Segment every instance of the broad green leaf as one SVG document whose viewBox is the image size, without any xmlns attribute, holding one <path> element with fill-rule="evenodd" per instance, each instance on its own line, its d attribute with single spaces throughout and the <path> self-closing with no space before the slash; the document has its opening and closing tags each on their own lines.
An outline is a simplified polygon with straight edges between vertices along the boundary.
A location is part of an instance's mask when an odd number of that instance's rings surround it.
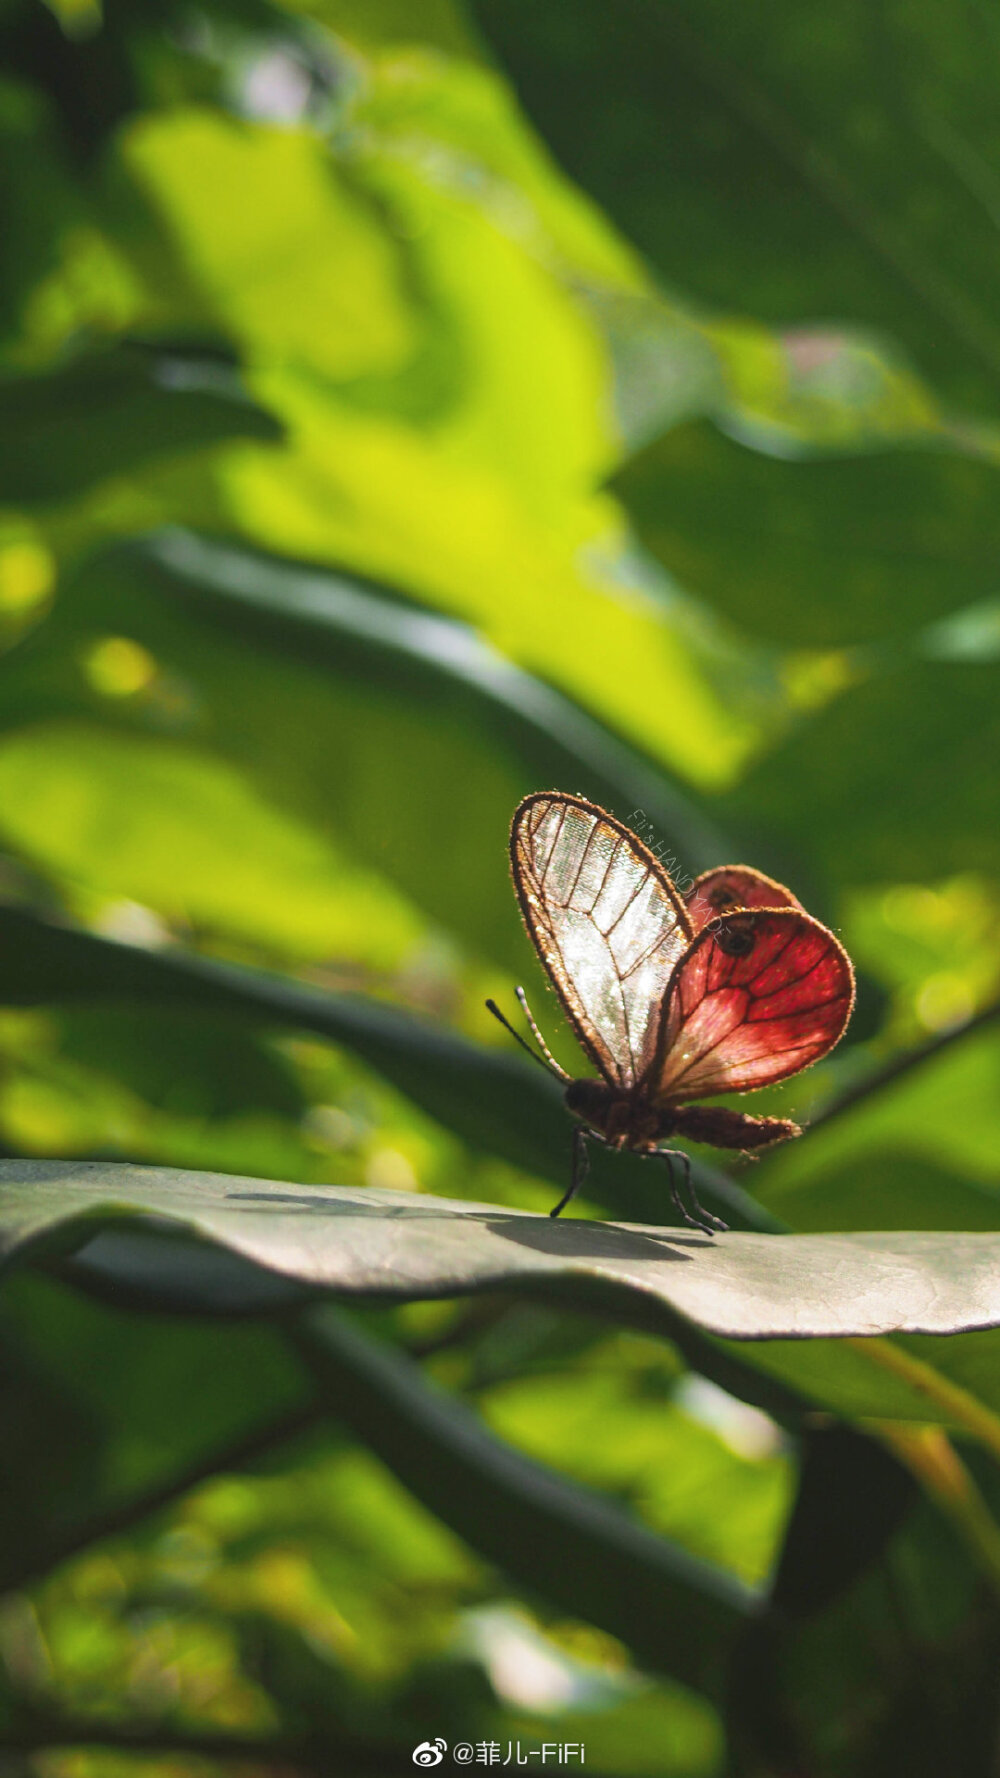
<svg viewBox="0 0 1000 1778">
<path fill-rule="evenodd" d="M 206 362 L 123 347 L 74 361 L 59 370 L 14 378 L 8 375 L 0 384 L 0 499 L 7 505 L 55 503 L 105 478 L 130 473 L 146 459 L 179 454 L 234 439 L 278 440 L 281 424 L 247 398 L 233 376 Z"/>
<path fill-rule="evenodd" d="M 815 1339 L 892 1333 L 950 1334 L 1000 1325 L 1000 1235 L 920 1232 L 776 1237 L 738 1232 L 711 1238 L 683 1229 L 551 1219 L 492 1206 L 368 1188 L 302 1187 L 266 1181 L 106 1163 L 0 1162 L 4 1251 L 10 1259 L 23 1248 L 85 1232 L 95 1220 L 148 1215 L 165 1217 L 272 1270 L 345 1295 L 384 1296 L 390 1300 L 452 1296 L 501 1287 L 588 1307 L 604 1304 L 669 1325 L 678 1314 L 717 1336 L 748 1340 Z"/>
<path fill-rule="evenodd" d="M 986 1332 L 911 1342 L 919 1373 L 914 1376 L 907 1343 L 842 1338 L 903 1327 L 965 1328 L 992 1323 L 987 1312 L 977 1313 L 970 1265 L 975 1265 L 980 1302 L 997 1293 L 996 1236 L 922 1234 L 786 1237 L 724 1237 L 716 1247 L 685 1230 L 574 1222 L 555 1223 L 502 1208 L 362 1188 L 288 1187 L 269 1180 L 242 1182 L 254 1195 L 236 1205 L 234 1177 L 76 1163 L 9 1162 L 6 1177 L 26 1181 L 9 1200 L 14 1242 L 80 1249 L 80 1281 L 167 1309 L 255 1313 L 272 1301 L 235 1263 L 237 1258 L 273 1269 L 287 1283 L 416 1299 L 502 1287 L 584 1313 L 605 1313 L 672 1339 L 695 1367 L 736 1393 L 796 1423 L 805 1397 L 841 1415 L 933 1420 L 962 1425 L 997 1445 L 996 1335 Z M 170 1219 L 223 1244 L 228 1258 L 218 1275 L 207 1255 L 187 1268 L 182 1251 L 102 1236 L 100 1245 L 88 1244 L 91 1234 L 151 1211 L 159 1215 L 168 1201 Z M 401 1219 L 421 1226 L 423 1248 L 411 1234 L 401 1249 L 397 1232 Z M 208 1180 L 212 1196 L 207 1202 L 197 1182 Z M 839 1289 L 829 1288 L 834 1262 Z M 445 1260 L 434 1230 L 443 1232 Z"/>
<path fill-rule="evenodd" d="M 485 215 L 517 238 L 564 285 L 584 296 L 587 308 L 607 321 L 621 303 L 628 313 L 632 304 L 648 322 L 653 302 L 646 270 L 603 215 L 572 182 L 563 177 L 526 123 L 508 83 L 494 69 L 462 52 L 443 56 L 432 46 L 406 43 L 398 30 L 396 46 L 388 42 L 368 55 L 365 76 L 352 96 L 352 123 L 366 131 L 369 166 L 419 170 L 428 184 L 456 184 L 475 176 L 479 183 L 478 201 Z M 332 0 L 339 11 L 355 13 L 359 30 L 345 33 L 359 38 L 374 12 L 369 5 Z M 699 369 L 706 363 L 688 329 L 685 340 Z M 663 304 L 662 315 L 678 320 L 677 311 Z M 396 17 L 413 22 L 412 7 Z"/>
<path fill-rule="evenodd" d="M 71 881 L 98 898 L 126 898 L 151 908 L 171 922 L 261 948 L 268 955 L 296 960 L 341 958 L 380 971 L 399 964 L 424 936 L 424 921 L 379 875 L 355 867 L 331 841 L 254 793 L 237 772 L 208 753 L 157 735 L 124 733 L 80 723 L 58 721 L 0 738 L 0 828 L 8 845 L 54 878 Z M 112 658 L 114 639 L 92 653 L 95 671 Z"/>
<path fill-rule="evenodd" d="M 291 12 L 304 14 L 350 41 L 366 45 L 396 42 L 424 46 L 431 45 L 438 51 L 472 54 L 475 44 L 456 0 L 278 0 Z"/>
<path fill-rule="evenodd" d="M 602 332 L 561 275 L 549 225 L 536 218 L 526 241 L 508 219 L 544 185 L 545 160 L 530 153 L 497 107 L 527 174 L 507 181 L 509 200 L 485 207 L 473 124 L 470 176 L 460 164 L 451 180 L 436 171 L 455 151 L 432 134 L 429 158 L 404 130 L 399 141 L 361 116 L 330 153 L 306 132 L 276 131 L 182 110 L 137 124 L 122 140 L 120 233 L 138 201 L 149 216 L 127 236 L 147 286 L 148 326 L 213 326 L 237 341 L 252 391 L 286 426 L 289 441 L 281 452 L 245 449 L 214 465 L 210 487 L 180 490 L 176 473 L 145 474 L 112 522 L 133 531 L 156 508 L 170 517 L 183 508 L 272 552 L 340 565 L 399 584 L 438 608 L 472 621 L 519 665 L 560 687 L 650 752 L 707 784 L 724 779 L 755 737 L 756 712 L 718 694 L 707 651 L 653 593 L 635 592 L 617 508 L 594 487 L 617 450 L 610 410 L 610 363 Z M 231 219 L 220 231 L 206 195 L 210 167 Z M 256 203 L 249 208 L 237 199 L 248 181 L 256 181 Z M 243 275 L 247 263 L 268 265 L 266 282 Z M 570 236 L 598 234 L 571 219 Z M 549 194 L 549 210 L 576 210 Z"/>
<path fill-rule="evenodd" d="M 983 765 L 1000 754 L 1000 674 L 992 661 L 920 662 L 897 652 L 878 663 L 873 675 L 850 687 L 807 719 L 756 762 L 736 792 L 722 801 L 719 812 L 757 826 L 757 832 L 781 836 L 816 868 L 820 880 L 839 887 L 845 884 L 937 881 L 947 873 L 978 869 L 990 875 L 1000 867 L 994 779 Z"/>
<path fill-rule="evenodd" d="M 577 705 L 514 664 L 470 627 L 413 607 L 361 581 L 222 545 L 173 529 L 143 546 L 159 578 L 197 609 L 230 621 L 234 634 L 247 635 L 248 624 L 260 623 L 262 638 L 282 646 L 293 659 L 311 659 L 333 670 L 346 649 L 354 656 L 354 673 L 363 662 L 371 674 L 397 672 L 422 698 L 435 703 L 442 692 L 462 693 L 477 727 L 487 725 L 519 753 L 539 781 L 585 780 L 593 797 L 660 827 L 691 861 L 716 859 L 724 840 L 699 808 L 641 753 L 626 746 Z"/>
<path fill-rule="evenodd" d="M 126 1081 L 146 1104 L 177 1114 L 216 1120 L 256 1110 L 295 1120 L 302 1116 L 306 1103 L 301 1085 L 287 1060 L 232 1019 L 220 1021 L 201 1011 L 160 1008 L 155 1023 L 121 1007 L 111 1011 L 76 1005 L 63 1010 L 60 1021 L 60 1053 L 78 1063 L 94 1060 Z"/>
<path fill-rule="evenodd" d="M 119 177 L 127 177 L 148 206 L 161 238 L 133 229 L 128 241 L 140 251 L 170 252 L 172 277 L 185 282 L 194 322 L 214 326 L 252 359 L 307 368 L 323 380 L 392 373 L 407 361 L 416 344 L 414 316 L 405 286 L 403 254 L 368 201 L 339 175 L 317 134 L 304 130 L 249 123 L 206 108 L 143 115 L 127 128 L 119 144 Z M 156 301 L 156 258 L 149 259 L 151 301 Z"/>
<path fill-rule="evenodd" d="M 796 1176 L 754 1178 L 762 1199 L 799 1232 L 873 1229 L 1000 1230 L 1000 1191 L 962 1174 L 960 1154 L 955 1152 L 948 1165 L 937 1164 L 927 1153 L 940 1145 L 918 1127 L 895 1136 L 892 1148 L 864 1142 L 862 1133 L 840 1160 L 833 1160 L 824 1155 L 820 1129 L 816 1134 L 817 1149 L 811 1160 L 806 1156 Z M 945 1130 L 941 1130 L 941 1146 L 948 1144 Z"/>
<path fill-rule="evenodd" d="M 953 1430 L 965 1426 L 965 1413 L 983 1407 L 991 1421 L 996 1419 L 1000 1404 L 996 1380 L 1000 1342 L 994 1331 L 965 1333 L 961 1338 L 896 1335 L 891 1341 L 876 1340 L 846 1343 L 839 1339 L 769 1339 L 752 1345 L 719 1342 L 723 1354 L 748 1362 L 774 1383 L 822 1406 L 846 1420 L 890 1419 L 941 1424 Z M 957 1412 L 942 1399 L 952 1384 L 966 1395 Z M 912 1374 L 911 1357 L 931 1370 L 917 1378 Z M 996 1426 L 991 1424 L 987 1435 L 993 1449 L 1000 1445 Z M 957 1236 L 958 1242 L 993 1238 L 969 1234 Z M 941 1242 L 948 1245 L 955 1236 L 941 1235 Z M 828 1236 L 814 1236 L 809 1239 L 833 1239 Z"/>
<path fill-rule="evenodd" d="M 926 374 L 956 401 L 990 407 L 1000 386 L 1000 331 L 996 323 L 997 265 L 992 243 L 988 182 L 997 147 L 990 99 L 996 68 L 996 46 L 972 12 L 956 16 L 939 0 L 872 19 L 863 0 L 852 0 L 833 32 L 822 8 L 772 0 L 763 13 L 736 12 L 723 1 L 662 0 L 611 10 L 594 0 L 537 7 L 528 0 L 473 0 L 471 10 L 506 64 L 529 111 L 569 172 L 609 210 L 667 280 L 714 306 L 748 312 L 779 326 L 828 315 L 861 322 L 902 340 Z"/>
<path fill-rule="evenodd" d="M 0 1023 L 0 1133 L 9 1153 L 124 1158 L 138 1162 L 246 1172 L 284 1178 L 354 1180 L 366 1163 L 361 1155 L 332 1153 L 316 1140 L 310 1118 L 311 1090 L 298 1075 L 291 1056 L 235 1018 L 162 1006 L 152 1018 L 138 1007 L 69 1006 L 36 1013 L 5 1012 Z M 326 1059 L 331 1076 L 346 1076 L 351 1066 L 332 1054 Z M 425 1180 L 430 1189 L 442 1186 L 435 1168 Z M 356 1126 L 343 1112 L 343 1128 L 350 1137 Z M 378 1157 L 379 1143 L 372 1132 L 369 1149 Z M 387 1129 L 383 1141 L 392 1153 L 392 1131 Z"/>
<path fill-rule="evenodd" d="M 993 463 L 925 447 L 831 460 L 778 458 L 750 451 L 703 420 L 677 427 L 631 460 L 612 481 L 646 546 L 685 584 L 745 631 L 788 646 L 831 648 L 900 635 L 995 591 L 1000 471 Z"/>
<path fill-rule="evenodd" d="M 732 1577 L 641 1527 L 594 1494 L 522 1456 L 484 1429 L 471 1412 L 427 1383 L 409 1360 L 372 1342 L 329 1308 L 313 1311 L 300 1328 L 296 1342 L 327 1393 L 333 1411 L 373 1448 L 425 1505 L 514 1580 L 622 1639 L 643 1664 L 715 1692 L 721 1682 L 720 1655 L 754 1600 Z"/>
<path fill-rule="evenodd" d="M 136 758 L 161 756 L 169 774 L 169 750 L 205 741 L 229 756 L 268 802 L 321 823 L 331 838 L 326 856 L 356 863 L 361 884 L 383 875 L 438 928 L 449 928 L 474 954 L 520 972 L 530 956 L 511 893 L 504 853 L 511 815 L 522 794 L 549 783 L 583 790 L 623 815 L 651 823 L 659 846 L 678 857 L 678 876 L 717 861 L 726 847 L 710 821 L 646 759 L 462 625 L 424 612 L 352 579 L 299 568 L 172 532 L 147 546 L 103 555 L 70 581 L 50 620 L 3 663 L 7 727 L 52 716 L 102 718 L 141 736 Z M 121 686 L 103 688 L 97 671 L 120 642 L 138 644 L 147 677 L 130 696 Z M 86 867 L 91 874 L 107 868 L 98 851 Z M 365 944 L 370 956 L 382 940 L 376 931 Z M 435 837 L 447 838 L 447 870 Z M 456 798 L 455 769 L 460 759 L 462 794 Z M 59 834 L 46 833 L 46 848 L 59 846 Z M 197 797 L 211 795 L 209 777 Z"/>
<path fill-rule="evenodd" d="M 946 436 L 938 405 L 908 366 L 869 333 L 826 325 L 798 327 L 785 335 L 739 317 L 708 320 L 677 299 L 652 290 L 646 269 L 577 186 L 559 176 L 519 115 L 509 88 L 450 41 L 447 56 L 409 42 L 415 16 L 409 7 L 386 23 L 385 47 L 369 56 L 352 102 L 352 123 L 364 133 L 376 167 L 384 160 L 420 165 L 425 176 L 454 185 L 477 180 L 480 204 L 503 225 L 516 213 L 519 237 L 583 301 L 608 341 L 613 361 L 616 412 L 626 446 L 644 442 L 689 413 L 723 413 L 777 441 L 778 448 L 838 450 Z M 377 17 L 369 7 L 340 6 L 347 38 L 370 46 Z"/>
</svg>

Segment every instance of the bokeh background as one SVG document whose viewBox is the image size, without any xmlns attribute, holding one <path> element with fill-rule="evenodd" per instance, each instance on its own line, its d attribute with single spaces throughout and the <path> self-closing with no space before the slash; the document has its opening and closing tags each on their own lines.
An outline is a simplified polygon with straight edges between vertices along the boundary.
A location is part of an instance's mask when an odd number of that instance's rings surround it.
<svg viewBox="0 0 1000 1778">
<path fill-rule="evenodd" d="M 669 0 L 288 0 L 3 0 L 0 155 L 7 206 L 0 269 L 0 1140 L 7 1156 L 106 1159 L 549 1207 L 569 1166 L 569 1125 L 535 1094 L 511 1115 L 509 1043 L 482 1006 L 523 980 L 562 1061 L 579 1066 L 521 931 L 505 864 L 508 820 L 523 793 L 553 786 L 590 795 L 656 840 L 682 877 L 739 858 L 780 877 L 844 938 L 860 974 L 850 1036 L 828 1063 L 752 1104 L 821 1122 L 802 1142 L 738 1175 L 770 1215 L 795 1230 L 1000 1228 L 997 1029 L 1000 448 L 1000 39 L 988 11 L 927 0 L 904 7 Z M 435 1381 L 513 1451 L 591 1486 L 737 1590 L 778 1588 L 795 1636 L 718 1629 L 719 1659 L 649 1658 L 531 1584 L 531 1517 L 507 1565 L 450 1521 L 469 1478 L 396 1476 L 406 1431 L 318 1400 L 272 1315 L 159 1314 L 50 1264 L 13 1275 L 0 1305 L 0 1388 L 6 1431 L 0 1490 L 0 1767 L 5 1777 L 403 1772 L 426 1737 L 508 1748 L 584 1741 L 588 1771 L 667 1778 L 995 1771 L 997 1568 L 988 1519 L 977 1550 L 907 1480 L 942 1457 L 888 1372 L 822 1342 L 727 1355 L 508 1300 L 359 1311 L 353 1325 Z M 996 1335 L 910 1345 L 986 1409 L 998 1394 Z M 628 1166 L 598 1172 L 580 1212 L 670 1220 L 660 1184 Z M 913 1435 L 905 1466 L 872 1436 L 890 1419 Z M 993 1473 L 971 1447 L 966 1458 L 985 1515 Z"/>
</svg>

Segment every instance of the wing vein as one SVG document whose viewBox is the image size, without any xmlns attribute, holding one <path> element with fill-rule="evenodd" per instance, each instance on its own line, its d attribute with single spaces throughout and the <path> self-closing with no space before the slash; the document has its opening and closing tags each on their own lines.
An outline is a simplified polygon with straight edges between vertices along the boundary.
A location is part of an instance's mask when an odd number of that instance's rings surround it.
<svg viewBox="0 0 1000 1778">
<path fill-rule="evenodd" d="M 547 876 L 559 841 L 565 824 L 567 811 L 564 806 L 560 812 L 559 824 L 549 849 L 541 875 L 538 879 L 539 890 L 544 891 Z"/>
<path fill-rule="evenodd" d="M 600 885 L 593 899 L 589 912 L 592 918 L 597 905 L 603 894 L 616 861 L 623 842 L 619 836 L 607 861 Z M 609 937 L 610 928 L 607 933 L 601 928 L 595 918 L 594 923 L 605 938 Z"/>
<path fill-rule="evenodd" d="M 608 928 L 605 934 L 609 941 L 612 932 L 632 906 L 635 900 L 645 887 L 649 876 L 648 871 L 646 876 L 638 880 L 621 911 Z"/>
</svg>

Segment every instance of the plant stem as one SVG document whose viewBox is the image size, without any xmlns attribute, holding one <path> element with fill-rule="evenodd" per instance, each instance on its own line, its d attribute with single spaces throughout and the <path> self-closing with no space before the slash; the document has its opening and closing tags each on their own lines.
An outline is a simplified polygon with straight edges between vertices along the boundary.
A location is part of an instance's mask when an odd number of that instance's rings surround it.
<svg viewBox="0 0 1000 1778">
<path fill-rule="evenodd" d="M 45 1550 L 29 1549 L 22 1553 L 20 1564 L 13 1560 L 3 1573 L 0 1589 L 8 1591 L 29 1583 L 96 1543 L 121 1534 L 217 1474 L 239 1468 L 315 1426 L 328 1415 L 325 1405 L 314 1398 L 278 1416 L 266 1425 L 252 1429 L 139 1494 L 94 1515 L 91 1519 L 54 1534 Z"/>
<path fill-rule="evenodd" d="M 963 1023 L 935 1035 L 922 1044 L 894 1058 L 880 1070 L 858 1082 L 812 1119 L 805 1134 L 826 1126 L 833 1119 L 889 1086 L 899 1079 L 1000 1017 L 1000 999 L 982 1009 Z"/>
<path fill-rule="evenodd" d="M 844 1342 L 863 1357 L 892 1374 L 927 1398 L 953 1422 L 976 1437 L 1000 1463 L 1000 1417 L 962 1386 L 953 1382 L 932 1366 L 893 1340 L 880 1337 L 850 1337 Z"/>
</svg>

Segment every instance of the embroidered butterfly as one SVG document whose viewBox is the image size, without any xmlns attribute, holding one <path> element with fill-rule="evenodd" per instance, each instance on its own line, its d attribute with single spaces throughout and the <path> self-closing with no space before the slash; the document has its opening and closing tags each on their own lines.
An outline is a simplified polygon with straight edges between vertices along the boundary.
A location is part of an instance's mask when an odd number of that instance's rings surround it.
<svg viewBox="0 0 1000 1778">
<path fill-rule="evenodd" d="M 798 1124 L 693 1102 L 705 1096 L 753 1090 L 788 1078 L 826 1055 L 842 1037 L 854 1003 L 853 965 L 838 940 L 781 885 L 747 866 L 728 866 L 703 873 L 683 898 L 659 860 L 630 829 L 586 799 L 551 791 L 528 796 L 515 811 L 509 844 L 514 885 L 525 926 L 597 1077 L 574 1079 L 560 1067 L 545 1043 L 520 987 L 516 994 L 542 1054 L 525 1042 L 491 1000 L 486 1006 L 526 1050 L 565 1083 L 565 1105 L 576 1118 L 571 1184 L 550 1215 L 558 1216 L 584 1182 L 590 1141 L 667 1160 L 672 1198 L 684 1221 L 709 1233 L 727 1226 L 700 1205 L 691 1183 L 689 1156 L 657 1145 L 674 1134 L 725 1148 L 750 1150 L 801 1134 Z M 684 1168 L 691 1208 L 683 1203 L 672 1173 L 675 1158 Z"/>
</svg>

